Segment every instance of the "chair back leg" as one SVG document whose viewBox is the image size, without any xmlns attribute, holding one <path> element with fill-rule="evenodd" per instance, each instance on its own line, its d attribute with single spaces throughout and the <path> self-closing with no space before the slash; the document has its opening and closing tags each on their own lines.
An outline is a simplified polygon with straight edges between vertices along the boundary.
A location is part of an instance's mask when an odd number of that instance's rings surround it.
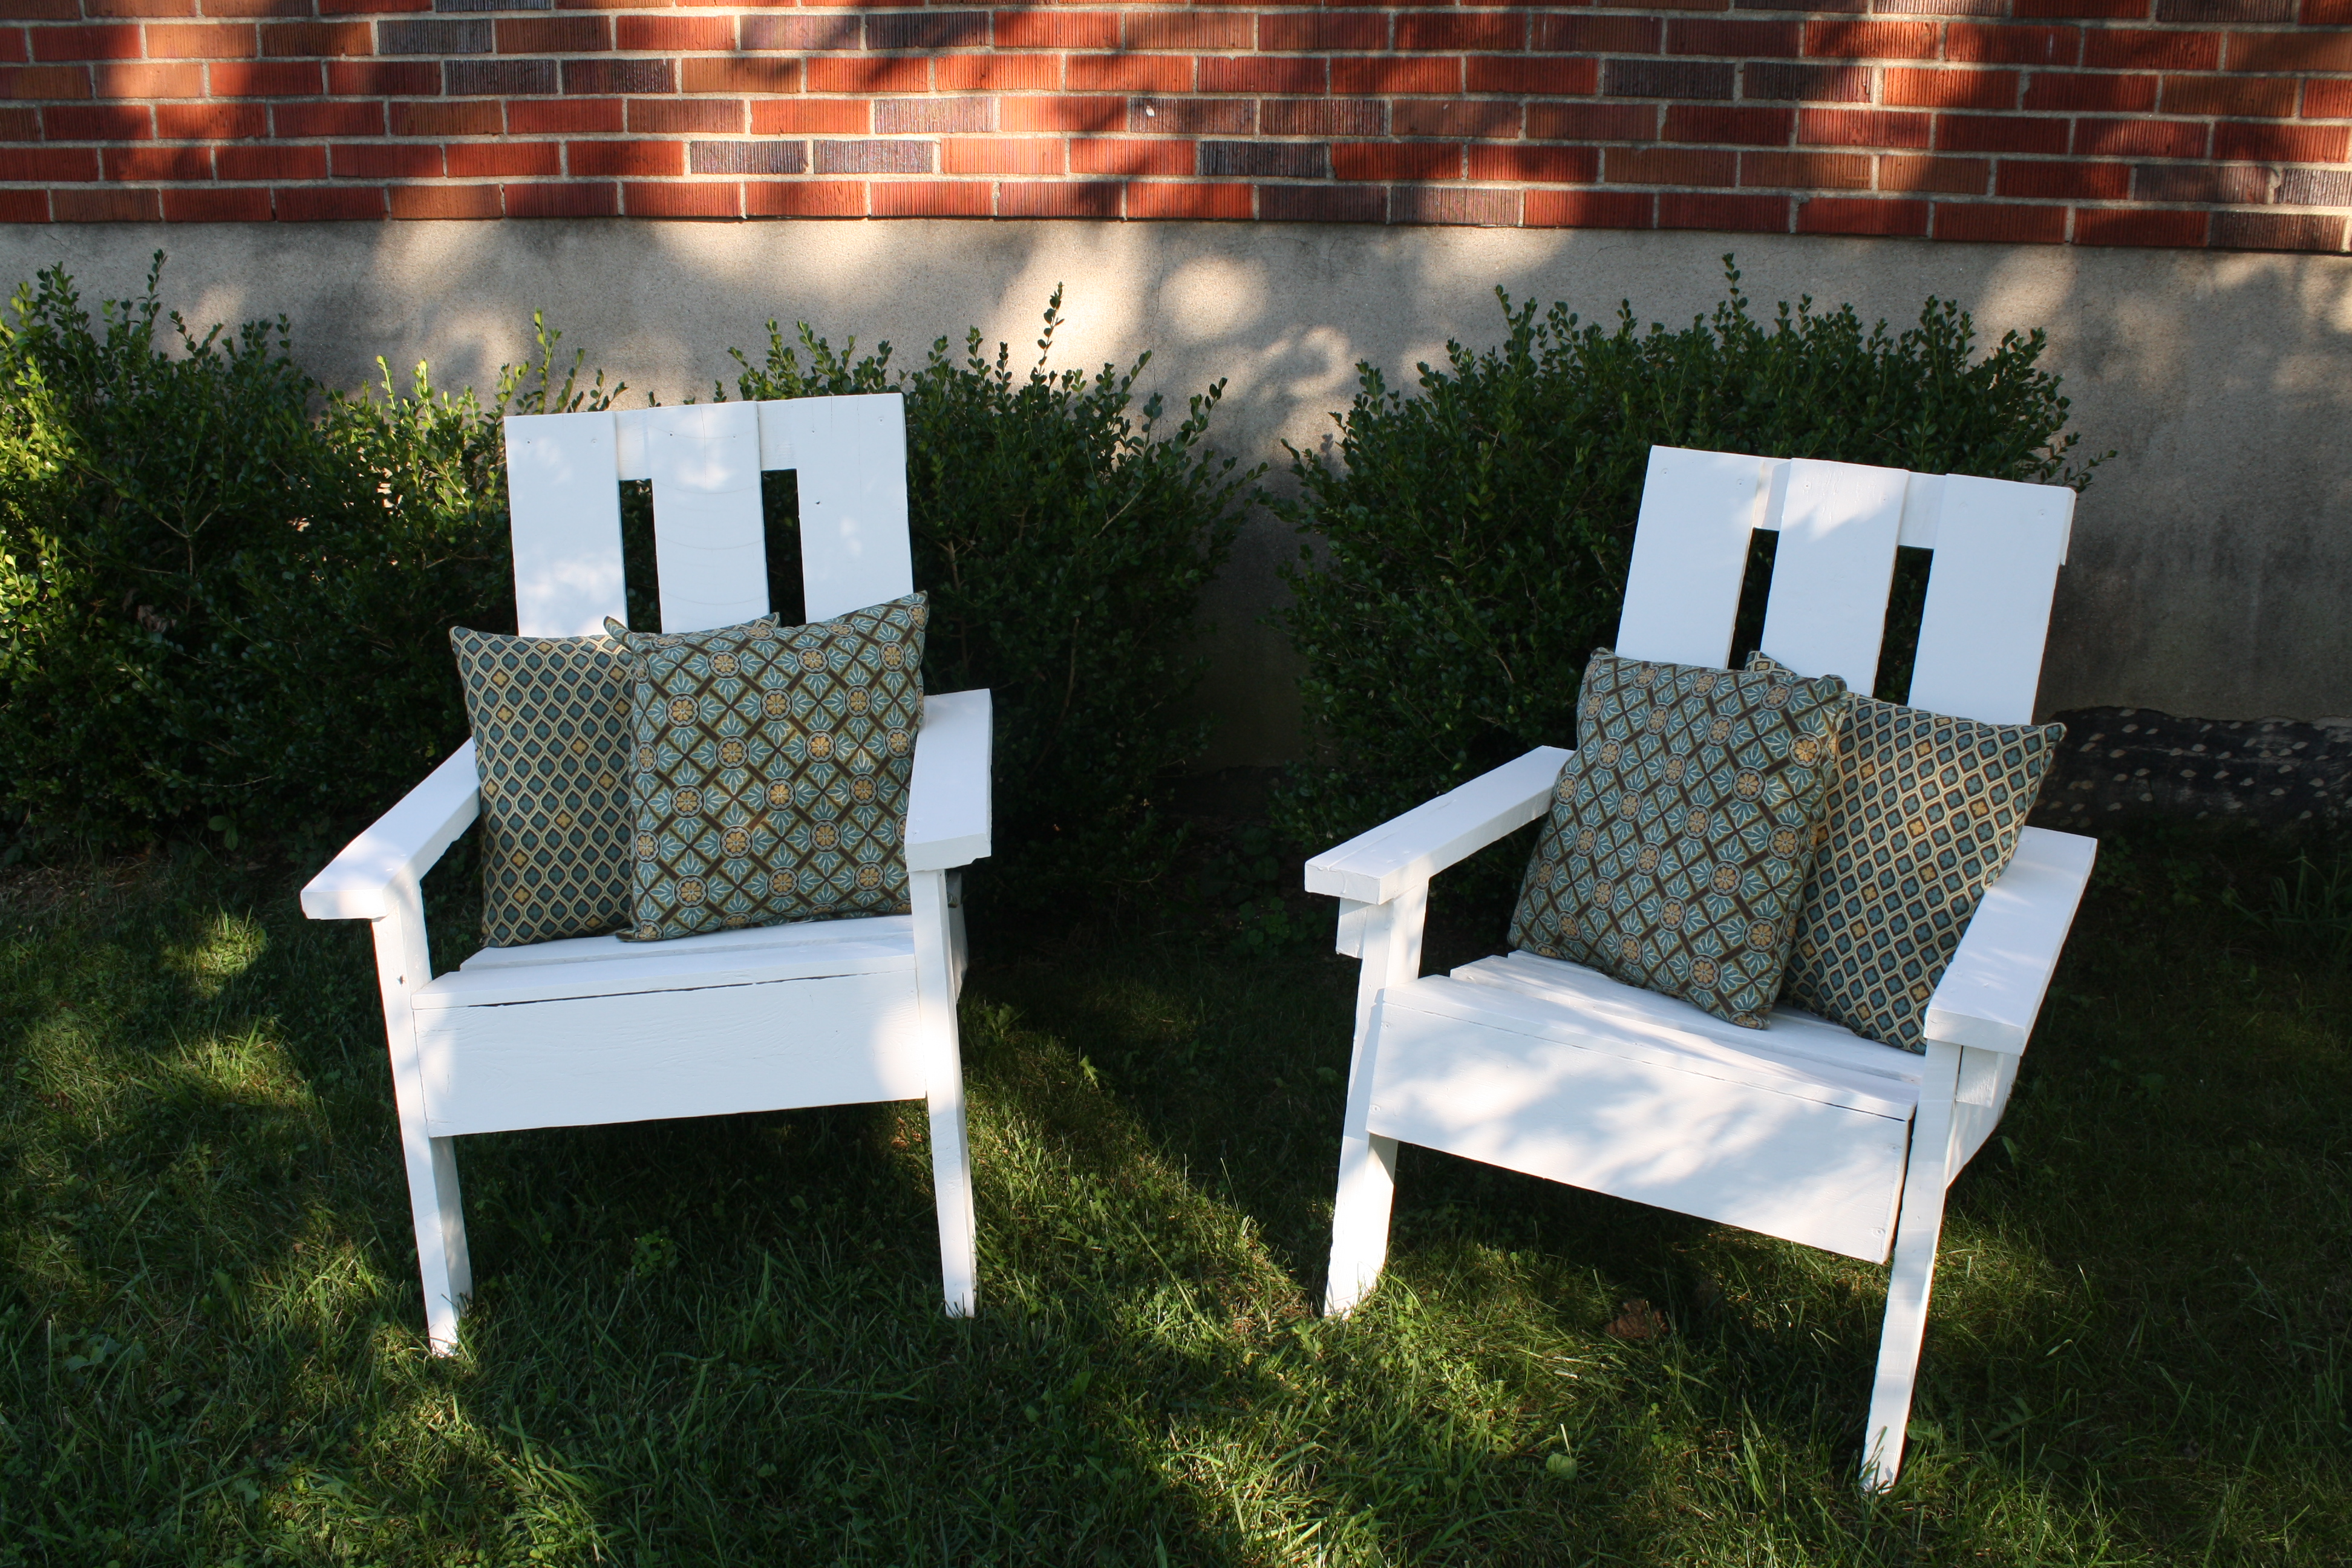
<svg viewBox="0 0 2352 1568">
<path fill-rule="evenodd" d="M 956 1013 L 958 910 L 950 910 L 947 873 L 922 870 L 910 876 L 919 1026 L 925 1036 L 929 1131 L 945 1306 L 950 1316 L 971 1316 L 977 1309 L 976 1222 L 972 1193 L 965 1099 Z"/>
<path fill-rule="evenodd" d="M 1878 1359 L 1865 1430 L 1861 1483 L 1866 1492 L 1882 1492 L 1892 1487 L 1899 1470 L 1931 1293 L 1950 1166 L 1954 1105 L 1962 1053 L 1959 1046 L 1929 1041 L 1903 1190 Z"/>
<path fill-rule="evenodd" d="M 1343 1135 L 1333 1226 L 1333 1245 L 1327 1283 L 1325 1314 L 1338 1316 L 1349 1312 L 1376 1285 L 1384 1267 L 1391 1224 L 1397 1140 L 1364 1133 L 1359 1118 Z"/>
<path fill-rule="evenodd" d="M 414 1021 L 413 993 L 432 977 L 420 895 L 413 886 L 394 891 L 387 914 L 373 925 L 403 1152 L 408 1182 L 431 1354 L 446 1355 L 457 1350 L 459 1317 L 471 1292 L 470 1265 L 453 1139 L 429 1136 Z"/>
</svg>

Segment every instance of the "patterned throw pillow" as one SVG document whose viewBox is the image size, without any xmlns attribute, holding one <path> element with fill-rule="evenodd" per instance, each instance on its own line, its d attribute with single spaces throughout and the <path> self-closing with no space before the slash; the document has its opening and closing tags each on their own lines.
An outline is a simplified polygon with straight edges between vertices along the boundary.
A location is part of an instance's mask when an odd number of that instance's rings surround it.
<svg viewBox="0 0 2352 1568">
<path fill-rule="evenodd" d="M 1830 787 L 1819 852 L 1805 894 L 1785 987 L 1787 1001 L 1874 1040 L 1922 1053 L 1926 1008 L 1985 891 L 2008 865 L 2047 769 L 2065 734 L 2063 725 L 1997 725 L 1857 697 L 1843 734 L 1838 773 Z M 1760 653 L 1749 661 L 1752 670 L 1779 673 L 1784 668 Z"/>
<path fill-rule="evenodd" d="M 640 942 L 808 919 L 908 912 L 905 820 L 922 697 L 920 669 L 928 608 L 919 593 L 813 625 L 781 628 L 772 619 L 690 634 L 630 634 L 608 621 L 615 637 L 625 638 L 637 673 L 634 697 L 634 926 L 625 938 Z"/>
<path fill-rule="evenodd" d="M 1849 698 L 1843 682 L 1623 659 L 1601 649 L 1587 666 L 1580 701 L 1580 748 L 1563 767 L 1511 924 L 1514 947 L 1589 965 L 1627 983 L 1683 998 L 1735 1025 L 1761 1028 L 1779 990 Z"/>
<path fill-rule="evenodd" d="M 451 632 L 477 752 L 483 832 L 483 942 L 503 947 L 623 930 L 631 919 L 631 872 L 626 848 L 630 820 L 628 772 L 631 675 L 622 644 L 605 637 L 537 638 L 483 633 L 459 627 Z"/>
</svg>

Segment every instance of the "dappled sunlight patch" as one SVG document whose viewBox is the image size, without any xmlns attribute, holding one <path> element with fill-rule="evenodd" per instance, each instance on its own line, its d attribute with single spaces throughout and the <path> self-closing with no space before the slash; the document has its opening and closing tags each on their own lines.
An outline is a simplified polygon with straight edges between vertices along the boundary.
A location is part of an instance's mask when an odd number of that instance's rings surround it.
<svg viewBox="0 0 2352 1568">
<path fill-rule="evenodd" d="M 200 1000 L 215 1000 L 227 984 L 247 974 L 268 949 L 268 936 L 259 922 L 248 915 L 221 910 L 214 913 L 193 941 L 163 943 L 159 955 L 165 966 L 184 978 L 191 993 Z"/>
</svg>

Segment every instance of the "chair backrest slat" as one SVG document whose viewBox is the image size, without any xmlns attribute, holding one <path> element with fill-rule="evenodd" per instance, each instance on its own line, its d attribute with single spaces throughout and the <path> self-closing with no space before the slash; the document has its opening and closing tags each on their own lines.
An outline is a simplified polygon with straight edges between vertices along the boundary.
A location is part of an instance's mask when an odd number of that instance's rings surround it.
<svg viewBox="0 0 2352 1568">
<path fill-rule="evenodd" d="M 1727 664 L 1750 539 L 1769 491 L 1769 466 L 1759 457 L 1652 447 L 1614 650 L 1627 658 L 1719 667 Z"/>
<path fill-rule="evenodd" d="M 1905 471 L 1801 458 L 1790 464 L 1761 644 L 1774 658 L 1807 678 L 1832 674 L 1844 678 L 1850 688 L 1868 692 L 1874 682 L 1906 487 Z"/>
<path fill-rule="evenodd" d="M 2058 569 L 2064 560 L 2075 493 L 2071 488 L 1947 476 L 1908 702 L 1915 706 L 1998 724 L 2032 721 Z"/>
<path fill-rule="evenodd" d="M 526 637 L 566 637 L 601 633 L 604 616 L 626 615 L 614 419 L 609 413 L 512 416 L 504 421 L 519 630 Z"/>
<path fill-rule="evenodd" d="M 799 399 L 772 405 L 789 440 L 797 483 L 805 615 L 814 622 L 913 592 L 903 397 L 894 394 Z"/>
<path fill-rule="evenodd" d="M 655 540 L 662 629 L 667 632 L 696 631 L 741 623 L 766 613 L 770 607 L 761 505 L 759 421 L 755 405 L 730 403 L 651 409 L 643 423 L 655 511 Z"/>
</svg>

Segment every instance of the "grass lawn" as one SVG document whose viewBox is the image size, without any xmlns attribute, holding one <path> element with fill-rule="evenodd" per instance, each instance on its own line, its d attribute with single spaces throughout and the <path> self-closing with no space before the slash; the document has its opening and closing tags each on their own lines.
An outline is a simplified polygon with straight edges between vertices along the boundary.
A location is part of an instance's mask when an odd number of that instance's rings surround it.
<svg viewBox="0 0 2352 1568">
<path fill-rule="evenodd" d="M 2184 834 L 2111 843 L 2001 1131 L 1954 1188 L 1908 1468 L 1892 1497 L 1866 1505 L 1852 1488 L 1884 1286 L 1880 1269 L 1408 1149 L 1389 1281 L 1353 1321 L 1318 1319 L 1353 972 L 1311 947 L 1247 955 L 1209 927 L 1047 939 L 983 929 L 963 1008 L 982 1238 L 982 1317 L 942 1318 L 919 1105 L 478 1137 L 460 1154 L 478 1294 L 458 1358 L 428 1360 L 365 928 L 303 922 L 283 866 L 226 864 L 196 851 L 74 875 L 16 872 L 0 891 L 0 1563 L 2341 1563 L 2352 1559 L 2352 976 L 2316 946 L 2283 946 L 2221 898 L 2233 879 L 2263 903 L 2275 852 L 2236 839 Z M 439 875 L 438 929 L 463 940 L 463 878 Z"/>
</svg>

